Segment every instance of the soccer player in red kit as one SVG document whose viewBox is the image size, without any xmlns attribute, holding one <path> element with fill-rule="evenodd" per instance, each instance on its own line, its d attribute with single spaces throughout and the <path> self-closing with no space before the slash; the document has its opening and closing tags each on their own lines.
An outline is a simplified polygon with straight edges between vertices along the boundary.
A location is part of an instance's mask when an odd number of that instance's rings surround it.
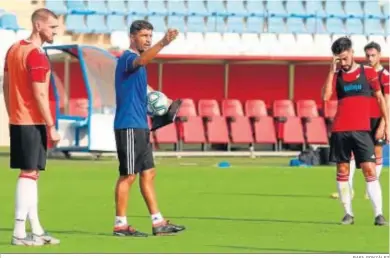
<svg viewBox="0 0 390 258">
<path fill-rule="evenodd" d="M 376 167 L 376 175 L 379 180 L 382 169 L 383 155 L 382 151 L 383 149 L 383 143 L 385 124 L 384 120 L 381 117 L 381 112 L 377 104 L 377 100 L 374 96 L 371 100 L 371 104 L 370 108 L 371 112 L 371 135 L 373 139 L 375 145 Z M 387 110 L 390 110 L 389 91 L 389 72 L 382 66 L 380 62 L 381 56 L 381 46 L 375 42 L 371 42 L 366 45 L 364 49 L 366 56 L 366 60 L 369 66 L 375 69 L 378 75 L 378 80 L 381 87 L 382 94 L 384 94 L 387 106 Z M 350 185 L 353 191 L 353 180 L 355 169 L 351 167 L 350 172 Z M 368 193 L 366 192 L 365 198 L 368 199 Z"/>
<path fill-rule="evenodd" d="M 374 141 L 375 145 L 376 167 L 376 175 L 379 180 L 382 168 L 383 156 L 382 151 L 384 128 L 384 121 L 381 117 L 381 113 L 377 103 L 377 100 L 374 95 L 371 100 L 371 104 L 370 108 L 371 112 L 371 135 Z M 388 71 L 382 66 L 380 62 L 381 56 L 381 46 L 375 42 L 371 42 L 365 46 L 364 50 L 366 54 L 366 60 L 369 66 L 373 67 L 378 74 L 378 78 L 381 88 L 383 94 L 384 94 L 388 110 L 390 110 L 389 91 L 389 79 L 390 75 Z M 355 162 L 353 159 L 350 164 L 350 169 L 349 182 L 353 194 L 353 181 L 355 170 Z M 332 196 L 334 199 L 339 197 L 338 193 L 333 193 Z M 367 191 L 364 198 L 369 199 Z"/>
<path fill-rule="evenodd" d="M 356 160 L 362 169 L 366 180 L 368 194 L 373 206 L 375 218 L 374 225 L 386 225 L 387 223 L 383 215 L 382 206 L 382 194 L 380 185 L 375 172 L 375 160 L 374 143 L 370 133 L 371 129 L 370 122 L 370 110 L 371 100 L 373 93 L 377 100 L 384 122 L 384 139 L 388 140 L 388 115 L 385 100 L 380 88 L 376 71 L 371 67 L 358 64 L 354 62 L 352 43 L 350 39 L 346 37 L 341 37 L 333 43 L 331 49 L 334 57 L 330 69 L 323 91 L 323 101 L 329 101 L 335 89 L 338 100 L 338 109 L 334 120 L 330 142 L 330 156 L 331 160 L 337 163 L 337 186 L 341 202 L 344 208 L 345 213 L 341 223 L 344 224 L 354 224 L 354 217 L 351 198 L 352 192 L 348 181 L 349 177 L 349 166 L 352 152 Z M 340 69 L 336 68 L 340 65 Z"/>
<path fill-rule="evenodd" d="M 383 95 L 384 94 L 387 106 L 387 110 L 390 110 L 389 83 L 389 79 L 390 75 L 388 71 L 382 66 L 380 62 L 381 56 L 381 46 L 375 42 L 371 42 L 365 46 L 366 61 L 367 61 L 369 65 L 375 69 L 378 75 L 379 84 L 380 84 Z M 381 173 L 383 160 L 382 146 L 384 142 L 383 140 L 384 136 L 385 122 L 381 117 L 381 113 L 376 102 L 375 98 L 372 98 L 371 109 L 371 133 L 375 144 L 376 164 L 376 174 L 379 179 Z"/>
<path fill-rule="evenodd" d="M 37 181 L 39 177 L 39 171 L 45 170 L 46 162 L 47 138 L 47 129 L 49 138 L 54 143 L 58 142 L 60 138 L 51 115 L 49 104 L 49 88 L 50 68 L 48 59 L 41 47 L 45 42 L 52 43 L 58 23 L 57 16 L 49 10 L 41 8 L 35 11 L 31 18 L 33 30 L 31 35 L 28 39 L 19 41 L 13 44 L 7 52 L 4 73 L 4 80 L 3 85 L 6 108 L 9 117 L 10 131 L 10 168 L 20 170 L 16 188 L 15 218 L 13 235 L 11 244 L 25 246 L 41 246 L 45 244 L 59 244 L 59 240 L 52 237 L 43 230 L 38 217 L 38 192 Z M 32 235 L 26 235 L 26 221 L 28 217 L 32 231 Z"/>
</svg>

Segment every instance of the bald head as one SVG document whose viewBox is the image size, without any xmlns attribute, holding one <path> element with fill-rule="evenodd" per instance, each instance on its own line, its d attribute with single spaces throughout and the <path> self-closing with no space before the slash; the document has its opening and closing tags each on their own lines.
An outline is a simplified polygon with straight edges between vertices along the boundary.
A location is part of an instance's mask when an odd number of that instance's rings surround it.
<svg viewBox="0 0 390 258">
<path fill-rule="evenodd" d="M 40 8 L 40 9 L 35 10 L 32 15 L 31 18 L 32 23 L 34 23 L 38 21 L 46 21 L 51 17 L 55 19 L 58 19 L 58 17 L 55 13 L 48 9 L 44 8 Z"/>
<path fill-rule="evenodd" d="M 57 33 L 58 23 L 58 18 L 56 14 L 50 10 L 45 8 L 41 8 L 34 11 L 31 17 L 32 24 L 33 30 L 33 34 L 38 34 L 41 40 L 42 44 L 45 42 L 52 43 L 54 39 L 54 37 Z"/>
</svg>

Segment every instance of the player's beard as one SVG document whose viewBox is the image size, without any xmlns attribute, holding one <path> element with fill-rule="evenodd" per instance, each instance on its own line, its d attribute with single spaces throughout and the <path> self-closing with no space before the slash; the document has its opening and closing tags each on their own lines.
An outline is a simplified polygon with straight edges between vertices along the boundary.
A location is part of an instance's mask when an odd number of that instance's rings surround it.
<svg viewBox="0 0 390 258">
<path fill-rule="evenodd" d="M 54 43 L 53 42 L 53 36 L 51 39 L 44 34 L 45 33 L 40 33 L 41 41 L 42 39 L 42 44 L 46 42 L 50 44 Z"/>
<path fill-rule="evenodd" d="M 351 64 L 344 66 L 341 67 L 342 70 L 346 72 L 350 71 L 352 69 L 354 62 L 352 59 Z"/>
</svg>

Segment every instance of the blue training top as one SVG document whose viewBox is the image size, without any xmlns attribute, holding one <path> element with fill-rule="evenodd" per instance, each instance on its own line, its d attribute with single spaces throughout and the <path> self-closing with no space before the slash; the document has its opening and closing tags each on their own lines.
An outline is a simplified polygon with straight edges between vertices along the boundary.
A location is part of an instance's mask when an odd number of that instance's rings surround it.
<svg viewBox="0 0 390 258">
<path fill-rule="evenodd" d="M 147 74 L 145 66 L 139 66 L 134 68 L 133 64 L 138 55 L 130 50 L 126 50 L 118 59 L 115 75 L 116 106 L 114 129 L 139 128 L 144 129 L 148 129 L 147 114 Z"/>
</svg>

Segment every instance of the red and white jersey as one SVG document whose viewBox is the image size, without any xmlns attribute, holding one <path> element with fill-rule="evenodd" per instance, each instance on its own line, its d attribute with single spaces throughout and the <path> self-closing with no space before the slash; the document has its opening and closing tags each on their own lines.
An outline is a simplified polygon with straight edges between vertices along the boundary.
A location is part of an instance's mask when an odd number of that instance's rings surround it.
<svg viewBox="0 0 390 258">
<path fill-rule="evenodd" d="M 390 78 L 390 72 L 381 66 L 376 69 L 378 76 L 378 80 L 380 84 L 382 92 L 385 96 L 385 94 L 389 94 L 390 88 L 389 84 Z M 372 118 L 377 118 L 381 117 L 381 114 L 380 109 L 378 105 L 378 103 L 375 97 L 371 100 L 370 112 Z"/>
</svg>

